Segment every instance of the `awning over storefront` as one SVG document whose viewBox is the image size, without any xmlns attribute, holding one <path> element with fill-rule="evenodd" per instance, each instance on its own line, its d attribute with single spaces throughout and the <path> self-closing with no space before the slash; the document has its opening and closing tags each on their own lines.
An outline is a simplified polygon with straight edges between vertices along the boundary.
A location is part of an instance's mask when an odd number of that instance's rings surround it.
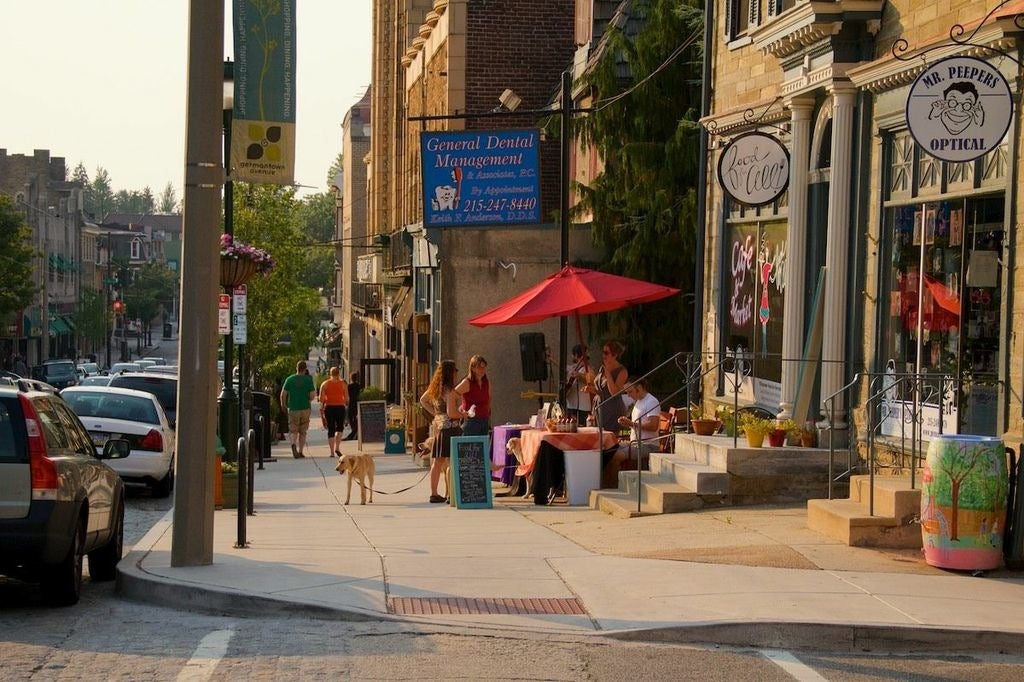
<svg viewBox="0 0 1024 682">
<path fill-rule="evenodd" d="M 62 318 L 64 322 L 67 326 L 70 331 L 74 332 L 77 329 L 73 321 L 72 316 L 68 315 L 63 315 Z"/>
<path fill-rule="evenodd" d="M 399 296 L 399 301 L 392 309 L 392 316 L 391 325 L 397 329 L 404 330 L 409 328 L 410 323 L 413 312 L 413 298 L 411 294 L 411 288 L 407 287 L 402 287 Z"/>
<path fill-rule="evenodd" d="M 49 323 L 49 334 L 52 336 L 66 334 L 70 331 L 61 316 L 51 316 Z"/>
<path fill-rule="evenodd" d="M 34 311 L 26 310 L 23 317 L 24 329 L 24 337 L 40 337 L 41 329 L 38 315 Z"/>
</svg>

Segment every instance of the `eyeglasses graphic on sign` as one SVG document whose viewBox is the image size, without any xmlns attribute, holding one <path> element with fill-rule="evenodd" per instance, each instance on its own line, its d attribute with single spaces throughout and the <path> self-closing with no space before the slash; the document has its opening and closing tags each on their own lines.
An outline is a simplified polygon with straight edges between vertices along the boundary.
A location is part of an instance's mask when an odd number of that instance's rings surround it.
<svg viewBox="0 0 1024 682">
<path fill-rule="evenodd" d="M 983 60 L 971 57 L 953 57 L 938 61 L 920 74 L 911 87 L 906 106 L 907 123 L 915 140 L 927 153 L 941 160 L 957 163 L 969 161 L 983 156 L 999 145 L 1008 130 L 1013 111 L 1013 101 L 1008 83 L 997 67 Z"/>
</svg>

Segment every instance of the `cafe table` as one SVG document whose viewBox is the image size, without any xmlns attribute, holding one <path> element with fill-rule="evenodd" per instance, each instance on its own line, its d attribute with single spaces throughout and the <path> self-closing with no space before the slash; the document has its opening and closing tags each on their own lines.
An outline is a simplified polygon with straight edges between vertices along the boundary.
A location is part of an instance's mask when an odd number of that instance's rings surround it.
<svg viewBox="0 0 1024 682">
<path fill-rule="evenodd" d="M 544 429 L 525 429 L 520 432 L 520 438 L 523 462 L 516 470 L 516 476 L 527 476 L 533 474 L 533 492 L 535 504 L 542 505 L 547 504 L 551 488 L 559 484 L 564 474 L 565 468 L 564 458 L 566 452 L 607 450 L 616 446 L 618 442 L 617 433 L 592 427 L 579 427 L 576 432 L 555 432 Z"/>
</svg>

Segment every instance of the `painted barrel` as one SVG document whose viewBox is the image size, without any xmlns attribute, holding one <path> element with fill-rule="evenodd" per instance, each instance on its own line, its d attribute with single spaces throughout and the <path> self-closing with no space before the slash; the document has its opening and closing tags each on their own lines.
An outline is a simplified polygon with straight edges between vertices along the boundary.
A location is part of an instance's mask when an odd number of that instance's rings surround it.
<svg viewBox="0 0 1024 682">
<path fill-rule="evenodd" d="M 999 567 L 1001 563 L 1009 480 L 1005 450 L 1002 441 L 997 437 L 950 434 L 935 436 L 931 441 L 922 475 L 921 520 L 923 546 L 926 563 L 936 567 L 964 570 L 987 570 Z"/>
</svg>

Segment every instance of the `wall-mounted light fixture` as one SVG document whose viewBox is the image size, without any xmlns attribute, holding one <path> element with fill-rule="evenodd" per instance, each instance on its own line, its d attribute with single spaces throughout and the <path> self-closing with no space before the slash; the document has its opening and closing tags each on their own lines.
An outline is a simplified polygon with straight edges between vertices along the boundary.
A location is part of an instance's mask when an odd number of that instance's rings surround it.
<svg viewBox="0 0 1024 682">
<path fill-rule="evenodd" d="M 517 110 L 523 100 L 511 89 L 504 89 L 503 93 L 499 97 L 500 107 L 509 112 L 513 112 Z"/>
</svg>

